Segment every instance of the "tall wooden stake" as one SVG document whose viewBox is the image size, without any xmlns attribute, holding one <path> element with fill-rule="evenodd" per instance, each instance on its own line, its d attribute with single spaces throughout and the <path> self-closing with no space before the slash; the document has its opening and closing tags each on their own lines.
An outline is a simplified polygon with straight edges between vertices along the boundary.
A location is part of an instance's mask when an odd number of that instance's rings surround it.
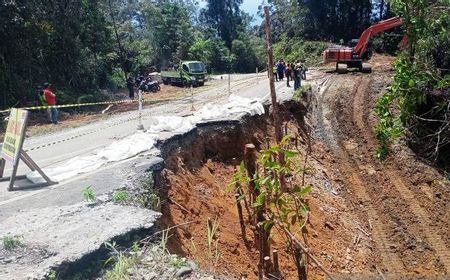
<svg viewBox="0 0 450 280">
<path fill-rule="evenodd" d="M 274 123 L 275 131 L 275 136 L 277 144 L 280 144 L 282 140 L 282 132 L 279 112 L 276 94 L 275 87 L 274 75 L 273 71 L 269 71 L 274 67 L 273 51 L 272 47 L 271 24 L 270 20 L 269 7 L 265 5 L 264 9 L 265 19 L 265 26 L 268 60 L 269 78 L 271 96 L 272 106 L 272 111 Z M 280 174 L 280 179 L 281 189 L 286 192 L 286 183 L 284 178 L 284 174 Z M 278 161 L 282 164 L 284 164 L 284 153 L 280 152 L 278 155 Z"/>
<path fill-rule="evenodd" d="M 273 71 L 269 71 L 274 67 L 273 51 L 272 46 L 271 25 L 269 11 L 269 7 L 265 6 L 264 8 L 265 20 L 266 44 L 267 42 L 268 66 L 270 88 L 272 105 L 272 109 L 275 129 L 275 134 L 277 143 L 280 143 L 282 139 L 281 128 L 279 116 L 279 112 L 275 88 L 274 75 Z"/>
</svg>

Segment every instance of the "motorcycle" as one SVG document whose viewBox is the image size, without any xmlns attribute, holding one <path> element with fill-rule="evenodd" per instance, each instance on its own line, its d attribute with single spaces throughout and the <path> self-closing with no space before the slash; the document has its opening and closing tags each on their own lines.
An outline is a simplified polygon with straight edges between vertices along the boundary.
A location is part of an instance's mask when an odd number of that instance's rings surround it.
<svg viewBox="0 0 450 280">
<path fill-rule="evenodd" d="M 155 93 L 161 90 L 159 83 L 157 81 L 143 80 L 140 84 L 139 89 L 145 92 L 151 92 Z"/>
</svg>

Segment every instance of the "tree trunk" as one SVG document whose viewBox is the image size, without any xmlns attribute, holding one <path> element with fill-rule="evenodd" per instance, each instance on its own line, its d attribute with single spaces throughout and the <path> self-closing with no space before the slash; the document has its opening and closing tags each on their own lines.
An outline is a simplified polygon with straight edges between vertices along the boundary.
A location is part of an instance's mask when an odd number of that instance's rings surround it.
<svg viewBox="0 0 450 280">
<path fill-rule="evenodd" d="M 119 56 L 121 61 L 121 67 L 124 73 L 124 80 L 126 81 L 128 77 L 127 76 L 127 72 L 125 68 L 125 62 L 124 53 L 120 38 L 118 33 L 117 26 L 115 19 L 114 14 L 112 7 L 111 0 L 108 0 L 110 14 L 113 25 L 113 27 L 117 43 L 119 52 Z"/>
<path fill-rule="evenodd" d="M 273 69 L 274 64 L 272 44 L 271 25 L 271 21 L 269 13 L 269 7 L 265 5 L 264 9 L 265 19 L 265 27 L 267 47 L 268 59 L 268 68 L 270 79 L 270 87 L 272 108 L 272 112 L 275 130 L 275 135 L 277 144 L 280 144 L 282 140 L 282 132 L 276 93 L 275 89 L 274 74 L 270 69 Z M 280 173 L 280 181 L 282 190 L 286 192 L 286 184 L 284 178 L 284 174 Z M 278 156 L 278 160 L 280 164 L 284 165 L 284 153 L 279 151 Z"/>
</svg>

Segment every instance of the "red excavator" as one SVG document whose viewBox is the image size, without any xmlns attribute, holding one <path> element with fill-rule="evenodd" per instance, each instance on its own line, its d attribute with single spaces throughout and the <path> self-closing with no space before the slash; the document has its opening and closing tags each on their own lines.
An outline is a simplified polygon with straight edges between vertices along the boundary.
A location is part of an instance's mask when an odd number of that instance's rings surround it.
<svg viewBox="0 0 450 280">
<path fill-rule="evenodd" d="M 362 72 L 367 73 L 371 72 L 371 65 L 367 63 L 363 63 L 363 60 L 367 60 L 370 59 L 370 54 L 367 50 L 367 46 L 370 38 L 374 35 L 383 31 L 394 28 L 403 24 L 404 21 L 399 17 L 395 17 L 381 21 L 367 28 L 361 35 L 355 47 L 335 46 L 331 46 L 324 51 L 324 63 L 336 62 L 336 71 L 339 73 L 345 73 L 348 68 L 358 68 Z M 407 38 L 406 35 L 402 41 L 401 45 L 405 45 Z"/>
</svg>

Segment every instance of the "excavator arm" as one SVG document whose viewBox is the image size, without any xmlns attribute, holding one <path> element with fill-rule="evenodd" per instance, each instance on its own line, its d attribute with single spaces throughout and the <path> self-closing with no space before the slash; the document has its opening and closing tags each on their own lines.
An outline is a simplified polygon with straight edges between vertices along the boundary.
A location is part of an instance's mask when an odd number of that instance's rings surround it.
<svg viewBox="0 0 450 280">
<path fill-rule="evenodd" d="M 366 51 L 369 40 L 372 36 L 383 31 L 394 28 L 403 24 L 403 19 L 399 17 L 394 17 L 389 19 L 381 21 L 371 26 L 364 31 L 361 35 L 359 39 L 358 43 L 355 47 L 355 52 L 359 55 L 357 56 L 362 57 Z"/>
</svg>

